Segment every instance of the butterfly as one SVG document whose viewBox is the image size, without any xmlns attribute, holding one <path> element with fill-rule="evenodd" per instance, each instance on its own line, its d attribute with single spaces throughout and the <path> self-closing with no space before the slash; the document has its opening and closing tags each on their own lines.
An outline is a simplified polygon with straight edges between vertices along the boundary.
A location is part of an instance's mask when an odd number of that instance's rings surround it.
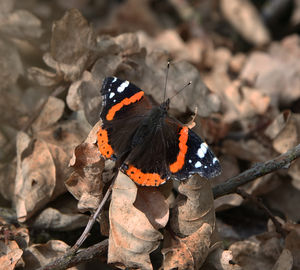
<svg viewBox="0 0 300 270">
<path fill-rule="evenodd" d="M 101 155 L 107 159 L 118 160 L 120 164 L 121 171 L 136 183 L 143 186 L 158 186 L 164 183 L 169 179 L 184 180 L 190 177 L 194 174 L 198 174 L 203 177 L 210 178 L 217 176 L 221 173 L 221 167 L 219 161 L 205 142 L 194 132 L 186 126 L 168 114 L 170 99 L 167 99 L 159 105 L 157 104 L 138 87 L 126 80 L 122 80 L 115 77 L 108 77 L 104 79 L 101 91 L 102 97 L 102 111 L 100 115 L 102 121 L 102 125 L 97 134 L 97 142 Z"/>
</svg>

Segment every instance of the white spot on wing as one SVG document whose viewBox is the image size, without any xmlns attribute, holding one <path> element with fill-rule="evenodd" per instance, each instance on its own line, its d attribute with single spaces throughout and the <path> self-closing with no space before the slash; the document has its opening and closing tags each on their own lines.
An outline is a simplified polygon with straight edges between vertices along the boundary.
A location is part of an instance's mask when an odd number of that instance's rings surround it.
<svg viewBox="0 0 300 270">
<path fill-rule="evenodd" d="M 209 146 L 205 143 L 202 143 L 200 147 L 197 152 L 197 154 L 200 158 L 204 158 L 205 155 L 207 151 L 208 147 Z"/>
<path fill-rule="evenodd" d="M 114 99 L 113 101 L 115 104 L 116 100 L 116 99 Z"/>
<path fill-rule="evenodd" d="M 112 83 L 114 83 L 117 79 L 115 76 L 114 79 L 113 78 Z"/>
<path fill-rule="evenodd" d="M 212 162 L 213 162 L 214 165 L 217 161 L 218 163 L 218 159 L 215 157 L 214 157 Z"/>
<path fill-rule="evenodd" d="M 123 92 L 128 85 L 129 85 L 129 81 L 124 81 L 117 89 L 117 90 L 119 93 Z"/>
<path fill-rule="evenodd" d="M 114 97 L 115 95 L 115 93 L 111 92 L 113 93 L 110 93 L 109 97 L 110 99 Z"/>
<path fill-rule="evenodd" d="M 201 162 L 199 161 L 198 160 L 195 164 L 195 168 L 198 168 L 202 166 Z"/>
<path fill-rule="evenodd" d="M 192 163 L 192 160 L 189 160 L 189 163 Z"/>
</svg>

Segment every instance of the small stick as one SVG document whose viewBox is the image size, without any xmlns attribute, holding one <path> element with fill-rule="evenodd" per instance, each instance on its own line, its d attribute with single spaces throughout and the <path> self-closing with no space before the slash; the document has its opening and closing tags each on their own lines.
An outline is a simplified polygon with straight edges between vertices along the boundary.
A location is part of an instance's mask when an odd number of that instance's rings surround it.
<svg viewBox="0 0 300 270">
<path fill-rule="evenodd" d="M 119 170 L 117 170 L 112 180 L 110 185 L 105 194 L 105 195 L 102 200 L 94 214 L 92 215 L 87 224 L 82 234 L 75 244 L 71 249 L 72 251 L 76 252 L 86 239 L 89 235 L 89 233 L 96 220 L 102 209 L 105 204 L 109 198 L 111 194 L 114 183 L 116 178 L 117 178 Z"/>
<path fill-rule="evenodd" d="M 75 254 L 68 253 L 52 262 L 46 265 L 39 268 L 38 270 L 63 270 L 77 265 L 81 263 L 91 261 L 93 258 L 98 257 L 107 253 L 108 247 L 108 239 L 106 239 L 92 246 L 82 250 Z"/>
<path fill-rule="evenodd" d="M 253 167 L 230 179 L 225 182 L 218 185 L 213 188 L 213 194 L 215 199 L 222 196 L 232 193 L 235 193 L 238 187 L 254 180 L 260 177 L 280 169 L 289 167 L 292 161 L 300 157 L 300 143 L 298 145 L 272 160 L 262 163 L 257 164 Z"/>
</svg>

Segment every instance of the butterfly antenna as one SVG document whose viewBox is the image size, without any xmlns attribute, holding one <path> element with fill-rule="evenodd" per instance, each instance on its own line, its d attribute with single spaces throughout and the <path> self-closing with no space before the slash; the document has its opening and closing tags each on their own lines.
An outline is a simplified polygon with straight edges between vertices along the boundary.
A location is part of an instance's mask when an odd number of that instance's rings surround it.
<svg viewBox="0 0 300 270">
<path fill-rule="evenodd" d="M 189 81 L 185 86 L 178 91 L 170 98 L 169 97 L 170 100 L 176 96 L 180 93 L 187 87 L 190 85 L 191 85 L 192 81 Z"/>
<path fill-rule="evenodd" d="M 165 85 L 164 89 L 164 93 L 163 102 L 165 101 L 166 97 L 166 93 L 167 83 L 169 70 L 170 64 L 170 60 L 168 60 L 166 74 Z"/>
</svg>

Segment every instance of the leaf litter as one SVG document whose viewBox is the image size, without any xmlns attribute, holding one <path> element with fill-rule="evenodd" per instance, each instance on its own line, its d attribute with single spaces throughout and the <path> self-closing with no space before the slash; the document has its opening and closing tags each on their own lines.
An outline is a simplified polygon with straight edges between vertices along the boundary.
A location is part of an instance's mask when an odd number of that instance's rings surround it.
<svg viewBox="0 0 300 270">
<path fill-rule="evenodd" d="M 70 247 L 61 240 L 51 240 L 36 244 L 32 229 L 72 232 L 76 229 L 84 227 L 88 219 L 86 212 L 94 212 L 103 197 L 113 175 L 113 162 L 102 159 L 95 144 L 101 105 L 99 90 L 105 76 L 115 76 L 132 81 L 158 102 L 162 100 L 167 59 L 173 58 L 168 83 L 168 96 L 172 96 L 190 80 L 192 84 L 186 92 L 172 99 L 170 113 L 187 123 L 192 112 L 197 108 L 194 129 L 211 143 L 222 163 L 223 175 L 209 181 L 196 176 L 183 183 L 169 183 L 159 188 L 138 187 L 121 172 L 114 186 L 111 199 L 98 219 L 102 235 L 109 237 L 107 261 L 117 267 L 149 269 L 175 269 L 299 269 L 299 208 L 299 161 L 295 161 L 289 169 L 259 178 L 243 187 L 247 193 L 262 196 L 269 207 L 280 212 L 282 227 L 288 232 L 286 237 L 279 235 L 269 222 L 268 229 L 251 235 L 245 225 L 246 237 L 241 236 L 234 222 L 225 225 L 235 234 L 233 242 L 226 243 L 226 228 L 218 213 L 244 207 L 244 200 L 235 193 L 213 200 L 212 188 L 258 162 L 264 162 L 299 144 L 299 63 L 299 35 L 286 35 L 279 41 L 273 41 L 267 28 L 258 18 L 257 10 L 249 0 L 239 7 L 243 21 L 237 25 L 234 5 L 221 1 L 216 17 L 209 17 L 214 7 L 199 3 L 199 7 L 187 2 L 182 6 L 178 1 L 171 1 L 163 7 L 146 1 L 129 0 L 115 5 L 114 9 L 105 4 L 101 6 L 103 15 L 86 19 L 79 10 L 73 9 L 66 11 L 58 4 L 60 19 L 54 15 L 54 9 L 38 2 L 35 8 L 29 3 L 22 5 L 14 1 L 2 1 L 0 19 L 1 94 L 3 98 L 1 103 L 0 156 L 0 202 L 13 207 L 21 227 L 15 227 L 1 220 L 1 268 L 6 269 L 36 269 L 63 255 Z M 250 51 L 232 49 L 238 43 L 222 35 L 211 25 L 220 25 L 220 20 L 227 20 L 243 39 L 262 48 L 258 51 L 254 46 Z M 201 26 L 193 16 L 197 12 L 208 19 Z M 57 96 L 50 94 L 57 86 L 66 90 Z M 84 15 L 94 13 L 83 2 Z M 51 28 L 43 23 L 46 17 Z M 70 192 L 74 198 L 64 196 Z M 222 227 L 218 232 L 217 224 Z M 47 41 L 40 38 L 45 35 Z M 223 249 L 221 240 L 227 249 Z"/>
</svg>

